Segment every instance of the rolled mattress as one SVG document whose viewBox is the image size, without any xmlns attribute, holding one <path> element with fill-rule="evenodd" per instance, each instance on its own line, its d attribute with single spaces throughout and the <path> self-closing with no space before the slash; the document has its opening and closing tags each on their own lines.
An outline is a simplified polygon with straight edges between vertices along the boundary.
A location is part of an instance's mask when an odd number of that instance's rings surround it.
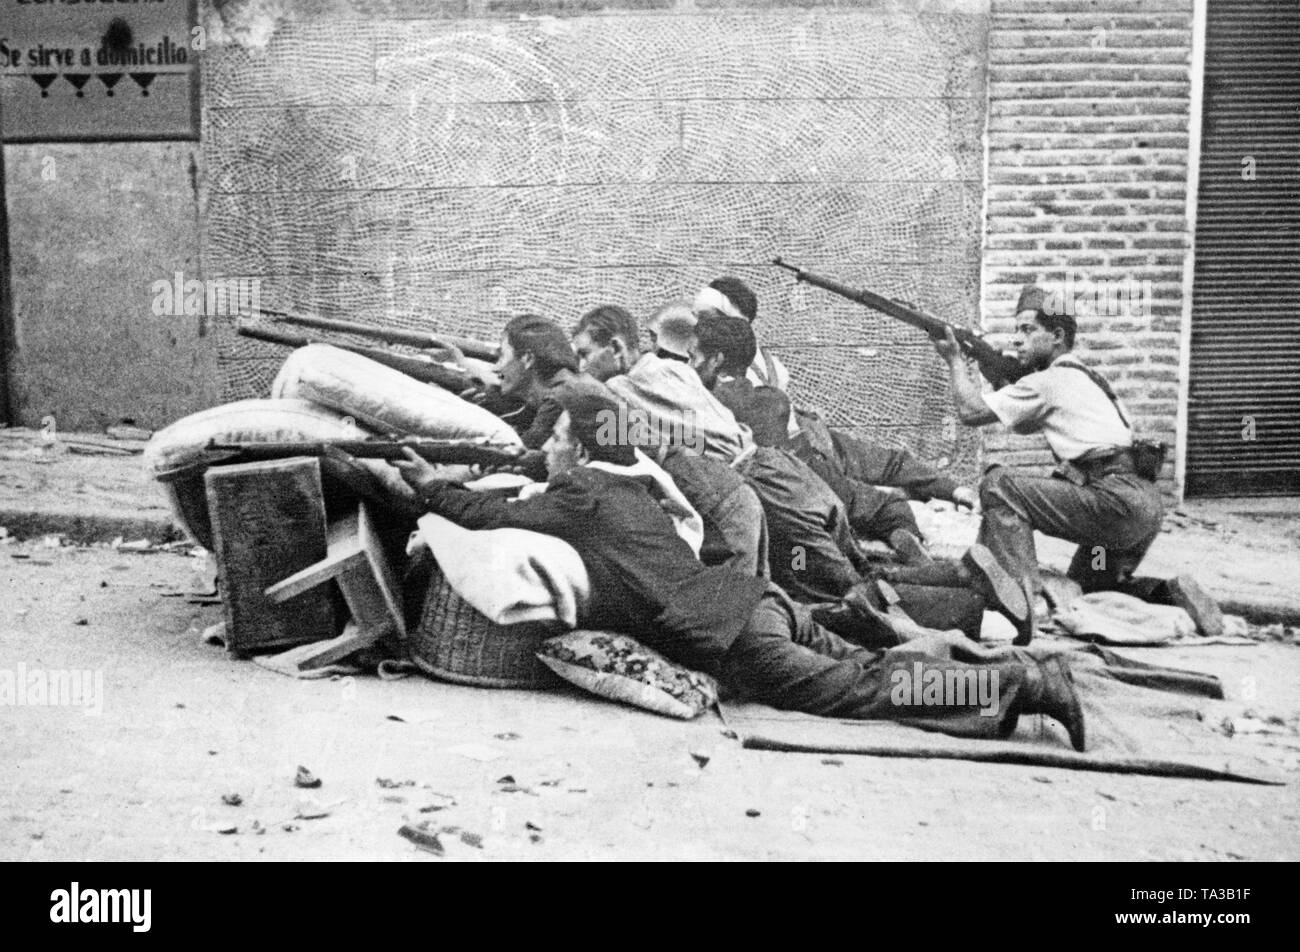
<svg viewBox="0 0 1300 952">
<path fill-rule="evenodd" d="M 211 549 L 211 533 L 203 477 L 207 467 L 228 455 L 208 450 L 208 443 L 260 443 L 365 439 L 372 435 L 333 410 L 299 399 L 248 399 L 207 409 L 180 419 L 155 434 L 144 449 L 143 460 L 148 473 L 161 483 L 176 522 L 194 541 Z M 359 464 L 375 475 L 393 499 L 409 499 L 414 495 L 395 468 L 380 460 L 360 460 Z"/>
<path fill-rule="evenodd" d="M 501 444 L 520 445 L 519 436 L 506 422 L 486 410 L 440 387 L 422 383 L 403 373 L 354 353 L 325 344 L 312 344 L 295 350 L 284 363 L 272 386 L 271 395 L 275 398 L 301 398 L 331 409 L 381 433 L 395 433 L 439 439 L 482 439 Z"/>
</svg>

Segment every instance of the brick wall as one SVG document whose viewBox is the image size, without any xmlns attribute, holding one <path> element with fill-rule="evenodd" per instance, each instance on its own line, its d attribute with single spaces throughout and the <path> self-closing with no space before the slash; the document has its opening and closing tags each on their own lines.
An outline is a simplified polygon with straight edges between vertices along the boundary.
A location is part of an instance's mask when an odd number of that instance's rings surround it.
<svg viewBox="0 0 1300 952">
<path fill-rule="evenodd" d="M 983 303 L 987 329 L 1008 333 L 1018 289 L 1029 280 L 1064 287 L 1066 280 L 1150 282 L 1150 306 L 1103 308 L 1100 314 L 1080 308 L 1077 350 L 1083 359 L 1108 377 L 1134 417 L 1136 427 L 1175 445 L 1183 271 L 1189 238 L 1186 214 L 1193 0 L 992 0 L 989 46 L 989 111 Z M 1020 466 L 1050 465 L 1051 458 L 1041 437 L 1021 438 L 990 428 L 985 445 L 986 458 Z M 1172 493 L 1172 452 L 1163 483 Z"/>
</svg>

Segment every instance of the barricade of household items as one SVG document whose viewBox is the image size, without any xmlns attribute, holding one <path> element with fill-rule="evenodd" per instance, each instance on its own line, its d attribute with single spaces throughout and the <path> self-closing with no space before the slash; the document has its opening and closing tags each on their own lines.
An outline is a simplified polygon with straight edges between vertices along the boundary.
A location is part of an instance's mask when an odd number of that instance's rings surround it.
<svg viewBox="0 0 1300 952">
<path fill-rule="evenodd" d="M 575 630 L 588 590 L 587 574 L 576 551 L 561 539 L 516 529 L 468 531 L 441 517 L 424 514 L 411 490 L 386 460 L 399 457 L 407 445 L 435 463 L 502 471 L 467 484 L 495 492 L 545 478 L 540 454 L 525 452 L 515 432 L 499 418 L 459 396 L 346 350 L 316 343 L 295 351 L 277 376 L 270 399 L 244 400 L 193 414 L 156 433 L 144 452 L 145 465 L 164 488 L 176 520 L 192 539 L 213 553 L 224 610 L 224 644 L 236 658 L 277 652 L 272 669 L 298 677 L 318 676 L 341 665 L 372 667 L 384 660 L 407 660 L 431 678 L 483 687 L 539 689 L 568 681 L 601 695 L 678 717 L 693 717 L 717 702 L 717 686 L 708 677 L 680 668 L 626 636 Z"/>
</svg>

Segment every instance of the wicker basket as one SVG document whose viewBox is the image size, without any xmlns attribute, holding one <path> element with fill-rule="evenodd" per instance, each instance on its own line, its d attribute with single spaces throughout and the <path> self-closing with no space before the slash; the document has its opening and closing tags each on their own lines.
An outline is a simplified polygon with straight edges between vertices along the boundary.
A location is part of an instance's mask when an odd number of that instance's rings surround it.
<svg viewBox="0 0 1300 952">
<path fill-rule="evenodd" d="M 420 621 L 410 636 L 409 650 L 412 660 L 423 671 L 438 678 L 467 685 L 502 688 L 534 688 L 555 686 L 560 680 L 534 655 L 542 640 L 562 632 L 563 626 L 557 622 L 533 622 L 504 626 L 492 622 L 460 597 L 436 568 L 431 577 Z"/>
</svg>

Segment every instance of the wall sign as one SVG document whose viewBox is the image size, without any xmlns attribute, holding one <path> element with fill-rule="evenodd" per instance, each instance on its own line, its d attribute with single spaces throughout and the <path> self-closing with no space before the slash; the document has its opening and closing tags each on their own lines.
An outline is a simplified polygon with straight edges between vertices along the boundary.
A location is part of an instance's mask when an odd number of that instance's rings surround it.
<svg viewBox="0 0 1300 952">
<path fill-rule="evenodd" d="M 195 0 L 0 0 L 0 137 L 6 142 L 93 140 L 197 139 L 197 61 L 206 45 L 202 30 L 195 25 Z"/>
</svg>

